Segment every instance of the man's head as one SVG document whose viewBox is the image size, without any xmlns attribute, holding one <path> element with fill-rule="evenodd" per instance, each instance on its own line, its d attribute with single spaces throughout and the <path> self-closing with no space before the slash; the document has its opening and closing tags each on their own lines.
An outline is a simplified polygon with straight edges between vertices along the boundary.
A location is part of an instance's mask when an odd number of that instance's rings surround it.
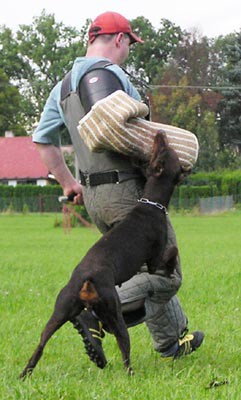
<svg viewBox="0 0 241 400">
<path fill-rule="evenodd" d="M 93 43 L 96 38 L 100 35 L 113 34 L 121 33 L 128 34 L 131 44 L 136 42 L 143 43 L 143 40 L 135 34 L 132 31 L 129 21 L 125 17 L 118 13 L 114 12 L 106 12 L 101 14 L 95 18 L 90 27 L 88 32 L 89 38 L 89 43 Z"/>
</svg>

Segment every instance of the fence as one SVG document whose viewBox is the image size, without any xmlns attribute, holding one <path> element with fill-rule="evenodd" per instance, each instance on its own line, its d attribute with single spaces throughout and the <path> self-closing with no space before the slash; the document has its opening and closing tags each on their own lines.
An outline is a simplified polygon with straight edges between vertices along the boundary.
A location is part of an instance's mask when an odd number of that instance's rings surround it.
<svg viewBox="0 0 241 400">
<path fill-rule="evenodd" d="M 12 212 L 10 211 L 19 212 L 59 212 L 62 210 L 62 206 L 58 200 L 58 195 L 48 195 L 38 194 L 38 195 L 26 197 L 0 197 L 0 212 Z"/>
<path fill-rule="evenodd" d="M 212 213 L 225 211 L 230 210 L 232 209 L 234 204 L 233 200 L 233 196 L 215 196 L 213 197 L 205 198 L 201 198 L 199 204 L 199 208 L 201 213 L 204 214 L 208 214 Z"/>
<path fill-rule="evenodd" d="M 38 194 L 33 196 L 13 197 L 0 197 L 0 212 L 18 212 L 22 213 L 33 212 L 61 212 L 63 207 L 62 203 L 59 203 L 57 194 L 48 195 L 46 194 Z M 176 211 L 198 209 L 202 212 L 207 212 L 220 211 L 224 209 L 229 209 L 241 203 L 241 195 L 231 196 L 213 196 L 204 198 L 199 196 L 185 197 L 176 196 L 174 195 L 169 206 Z M 80 211 L 83 217 L 89 219 L 87 212 L 83 205 L 78 211 Z"/>
</svg>

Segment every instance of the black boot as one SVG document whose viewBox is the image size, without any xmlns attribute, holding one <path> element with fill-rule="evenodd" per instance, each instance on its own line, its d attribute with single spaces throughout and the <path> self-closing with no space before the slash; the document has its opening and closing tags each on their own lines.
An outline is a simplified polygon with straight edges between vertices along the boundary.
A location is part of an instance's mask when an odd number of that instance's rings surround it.
<svg viewBox="0 0 241 400">
<path fill-rule="evenodd" d="M 83 310 L 80 315 L 77 316 L 73 322 L 74 327 L 77 329 L 81 336 L 82 336 L 86 351 L 91 361 L 93 361 L 98 367 L 102 369 L 106 366 L 107 362 L 102 346 L 102 339 L 105 335 L 102 328 L 102 324 L 92 313 L 87 310 Z"/>
<path fill-rule="evenodd" d="M 172 346 L 161 354 L 162 359 L 177 359 L 181 357 L 189 354 L 193 352 L 200 347 L 203 341 L 204 337 L 204 333 L 201 331 L 194 331 L 194 332 L 190 334 L 186 334 L 181 338 Z"/>
</svg>

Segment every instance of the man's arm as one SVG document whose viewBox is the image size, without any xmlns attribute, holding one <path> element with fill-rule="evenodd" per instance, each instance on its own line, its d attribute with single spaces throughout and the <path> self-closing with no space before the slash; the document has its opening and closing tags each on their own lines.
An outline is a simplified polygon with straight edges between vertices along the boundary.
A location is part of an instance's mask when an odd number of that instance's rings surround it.
<svg viewBox="0 0 241 400">
<path fill-rule="evenodd" d="M 74 204 L 83 204 L 82 192 L 82 188 L 79 182 L 74 178 L 66 164 L 61 150 L 60 148 L 50 144 L 46 144 L 36 143 L 39 152 L 42 160 L 49 170 L 55 177 L 58 182 L 62 186 L 64 195 L 69 196 L 74 193 L 78 194 L 74 198 Z"/>
</svg>

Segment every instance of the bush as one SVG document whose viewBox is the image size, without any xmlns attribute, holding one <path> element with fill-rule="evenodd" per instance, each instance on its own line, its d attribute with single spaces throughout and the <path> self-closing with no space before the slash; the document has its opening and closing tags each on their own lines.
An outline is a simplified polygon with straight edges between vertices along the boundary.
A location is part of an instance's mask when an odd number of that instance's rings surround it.
<svg viewBox="0 0 241 400">
<path fill-rule="evenodd" d="M 4 185 L 0 185 L 0 211 L 3 211 L 7 209 L 11 206 L 11 209 L 18 212 L 40 212 L 44 211 L 48 212 L 53 211 L 61 211 L 62 206 L 58 201 L 58 196 L 62 194 L 62 188 L 58 185 L 39 186 L 33 185 L 17 185 L 16 187 Z"/>
<path fill-rule="evenodd" d="M 175 189 L 171 202 L 171 207 L 177 210 L 184 209 L 192 209 L 198 206 L 200 197 L 206 197 L 232 195 L 236 204 L 240 203 L 241 195 L 241 169 L 233 171 L 228 170 L 208 172 L 200 172 L 191 174 L 182 184 Z M 0 185 L 0 212 L 8 210 L 20 212 L 60 212 L 63 206 L 58 201 L 58 196 L 62 195 L 62 188 L 58 185 L 48 185 L 43 187 L 34 185 L 17 185 L 16 187 L 4 185 Z M 77 210 L 85 219 L 90 220 L 85 207 L 81 206 Z"/>
<path fill-rule="evenodd" d="M 189 176 L 185 183 L 185 186 L 192 186 L 192 188 L 196 187 L 205 186 L 210 186 L 210 196 L 218 196 L 233 195 L 235 201 L 239 202 L 240 197 L 241 193 L 241 169 L 233 171 L 227 170 L 209 172 L 211 173 L 200 172 Z M 199 194 L 202 195 L 202 189 Z M 208 197 L 204 195 L 201 197 Z"/>
</svg>

